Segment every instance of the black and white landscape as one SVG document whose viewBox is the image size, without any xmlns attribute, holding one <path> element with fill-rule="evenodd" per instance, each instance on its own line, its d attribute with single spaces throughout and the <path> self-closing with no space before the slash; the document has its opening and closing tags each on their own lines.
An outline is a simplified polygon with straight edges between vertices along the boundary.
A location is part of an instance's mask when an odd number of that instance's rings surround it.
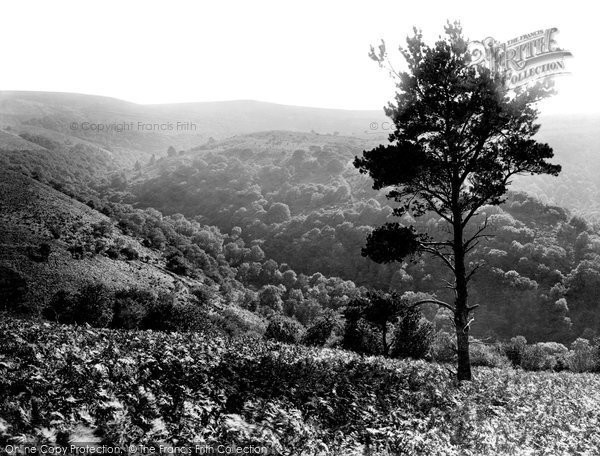
<svg viewBox="0 0 600 456">
<path fill-rule="evenodd" d="M 580 56 L 589 46 L 584 26 L 592 20 L 561 5 L 522 6 L 532 14 L 508 24 L 509 10 L 491 18 L 464 5 L 423 12 L 418 5 L 317 5 L 235 4 L 239 11 L 184 3 L 164 4 L 123 6 L 122 16 L 65 3 L 52 7 L 35 3 L 41 13 L 56 11 L 56 24 L 40 23 L 38 41 L 58 45 L 48 50 L 13 42 L 5 60 L 8 76 L 0 81 L 0 452 L 10 454 L 251 454 L 320 455 L 592 455 L 600 453 L 600 113 L 595 88 L 585 86 L 596 66 Z M 555 91 L 532 84 L 508 90 L 500 74 L 469 64 L 468 38 L 484 39 L 483 30 L 502 39 L 554 26 L 575 57 L 566 61 L 572 74 L 553 78 Z M 334 30 L 337 35 L 321 52 L 344 56 L 351 71 L 339 88 L 317 45 Z M 97 24 L 80 25 L 94 17 L 115 23 L 104 53 L 96 36 Z M 163 52 L 152 56 L 142 45 L 165 21 Z M 205 15 L 196 25 L 215 42 L 189 42 L 194 24 L 186 7 Z M 157 60 L 173 67 L 156 70 L 165 82 L 150 90 L 140 72 L 155 69 Z M 77 57 L 88 62 L 92 52 L 100 70 L 77 81 Z M 314 36 L 300 37 L 293 16 L 314 21 Z M 378 39 L 393 30 L 409 64 L 394 46 L 379 47 Z M 59 63 L 31 75 L 36 54 L 43 64 L 47 52 Z M 58 46 L 70 30 L 80 38 L 72 50 Z M 258 65 L 232 77 L 233 65 L 254 60 Z M 113 45 L 127 33 L 137 32 L 126 51 Z M 183 50 L 214 56 L 190 64 Z M 192 85 L 190 70 L 216 85 Z M 266 29 L 278 34 L 270 50 L 264 46 Z M 280 69 L 289 68 L 289 87 L 282 91 Z M 12 7 L 21 25 L 28 5 Z M 388 12 L 407 13 L 396 26 Z M 362 17 L 365 31 L 350 33 Z M 421 37 L 411 26 L 429 28 Z M 213 49 L 221 40 L 223 57 Z"/>
</svg>

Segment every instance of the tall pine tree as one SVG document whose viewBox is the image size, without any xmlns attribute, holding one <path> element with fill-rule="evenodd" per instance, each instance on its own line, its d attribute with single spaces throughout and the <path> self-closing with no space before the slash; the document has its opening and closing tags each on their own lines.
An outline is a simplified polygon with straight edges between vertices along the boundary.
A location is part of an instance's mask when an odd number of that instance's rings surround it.
<svg viewBox="0 0 600 456">
<path fill-rule="evenodd" d="M 361 158 L 355 157 L 354 166 L 373 179 L 373 189 L 387 191 L 387 197 L 396 202 L 395 215 L 411 214 L 414 219 L 432 211 L 447 224 L 447 235 L 435 239 L 411 226 L 391 222 L 375 229 L 368 237 L 362 254 L 379 263 L 398 261 L 416 254 L 430 254 L 444 263 L 454 276 L 454 301 L 449 303 L 434 299 L 420 301 L 416 304 L 432 302 L 453 311 L 458 353 L 458 380 L 472 379 L 469 355 L 469 330 L 475 305 L 468 305 L 468 284 L 477 268 L 468 263 L 469 254 L 486 234 L 486 222 L 475 226 L 473 220 L 483 206 L 501 204 L 513 177 L 522 174 L 545 174 L 558 175 L 561 167 L 546 161 L 553 157 L 553 150 L 546 144 L 538 143 L 533 137 L 538 131 L 536 102 L 551 94 L 553 90 L 546 83 L 507 91 L 503 74 L 472 65 L 467 43 L 459 23 L 449 24 L 445 28 L 446 35 L 432 46 L 425 44 L 419 30 L 407 39 L 407 47 L 400 50 L 408 65 L 408 71 L 394 74 L 398 77 L 395 102 L 389 104 L 386 111 L 396 128 L 389 138 L 390 144 L 364 152 Z M 389 60 L 383 41 L 377 52 L 372 47 L 370 56 L 382 66 Z"/>
</svg>

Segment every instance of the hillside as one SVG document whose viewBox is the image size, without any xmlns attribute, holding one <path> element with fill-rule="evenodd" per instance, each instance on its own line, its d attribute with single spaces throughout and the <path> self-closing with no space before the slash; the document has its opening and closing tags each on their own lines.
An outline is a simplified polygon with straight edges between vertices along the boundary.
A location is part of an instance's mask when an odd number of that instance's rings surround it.
<svg viewBox="0 0 600 456">
<path fill-rule="evenodd" d="M 201 217 L 204 223 L 215 225 L 226 232 L 238 226 L 246 243 L 259 240 L 267 256 L 301 273 L 340 277 L 361 286 L 436 294 L 440 298 L 452 299 L 441 284 L 448 276 L 440 262 L 425 258 L 402 264 L 378 265 L 360 255 L 367 235 L 375 226 L 398 220 L 392 216 L 392 204 L 379 192 L 373 191 L 368 178 L 357 173 L 351 162 L 353 157 L 374 144 L 375 140 L 305 133 L 273 131 L 237 136 L 187 151 L 184 155 L 162 159 L 130 175 L 128 201 L 140 207 L 152 207 L 170 214 L 180 213 L 187 217 Z M 572 337 L 595 334 L 599 328 L 595 310 L 596 279 L 600 270 L 598 229 L 563 208 L 543 203 L 523 193 L 511 192 L 505 205 L 486 208 L 475 222 L 482 223 L 486 216 L 490 217 L 489 233 L 495 235 L 474 250 L 472 260 L 486 265 L 474 278 L 472 298 L 479 306 L 477 322 L 472 329 L 478 337 L 508 338 L 521 334 L 532 340 L 556 340 L 565 342 Z M 428 215 L 418 225 L 434 234 L 442 229 L 439 220 Z M 444 312 L 434 308 L 426 315 L 434 321 L 445 322 Z M 404 218 L 406 224 L 415 222 Z"/>
<path fill-rule="evenodd" d="M 104 224 L 110 225 L 110 218 L 51 188 L 21 174 L 2 169 L 0 175 L 0 268 L 16 272 L 27 284 L 28 294 L 26 298 L 30 303 L 44 302 L 59 289 L 75 290 L 84 283 L 98 280 L 113 288 L 141 287 L 167 291 L 176 289 L 178 285 L 190 285 L 191 283 L 164 270 L 164 264 L 159 253 L 141 245 L 139 241 L 117 232 L 96 237 L 108 244 L 131 248 L 138 252 L 140 259 L 132 261 L 115 260 L 102 255 L 83 255 L 73 258 L 78 253 L 73 249 L 93 235 L 94 227 L 100 227 Z M 49 245 L 49 254 L 42 259 L 39 252 L 41 244 Z"/>
</svg>

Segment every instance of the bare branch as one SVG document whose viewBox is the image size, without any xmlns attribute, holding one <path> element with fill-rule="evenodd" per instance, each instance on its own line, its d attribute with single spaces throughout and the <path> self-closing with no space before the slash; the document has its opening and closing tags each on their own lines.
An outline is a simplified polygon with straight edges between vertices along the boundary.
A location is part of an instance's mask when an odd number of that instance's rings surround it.
<svg viewBox="0 0 600 456">
<path fill-rule="evenodd" d="M 467 308 L 467 312 L 469 313 L 479 307 L 479 304 L 475 304 L 477 305 L 469 306 Z"/>
<path fill-rule="evenodd" d="M 474 320 L 474 317 L 472 317 L 465 326 L 462 331 L 464 332 L 462 333 L 465 333 L 467 329 L 468 328 L 469 328 L 471 324 Z"/>
<path fill-rule="evenodd" d="M 477 271 L 479 269 L 485 264 L 483 263 L 479 263 L 467 274 L 466 279 L 467 283 Z"/>
<path fill-rule="evenodd" d="M 423 304 L 432 303 L 448 309 L 452 311 L 453 312 L 455 312 L 455 309 L 449 304 L 439 300 L 435 299 L 424 299 L 411 304 L 408 308 L 411 309 L 418 306 Z"/>
<path fill-rule="evenodd" d="M 422 245 L 421 248 L 422 250 L 440 258 L 444 261 L 450 270 L 454 273 L 455 273 L 455 268 L 451 261 L 441 252 L 434 248 L 432 248 Z"/>
<path fill-rule="evenodd" d="M 445 283 L 445 288 L 451 289 L 454 290 L 456 289 L 456 284 L 444 279 L 441 280 Z"/>
</svg>

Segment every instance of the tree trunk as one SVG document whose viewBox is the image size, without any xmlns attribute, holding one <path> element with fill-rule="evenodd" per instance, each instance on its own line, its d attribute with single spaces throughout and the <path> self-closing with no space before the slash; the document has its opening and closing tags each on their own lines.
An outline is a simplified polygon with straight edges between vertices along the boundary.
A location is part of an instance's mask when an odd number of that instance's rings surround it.
<svg viewBox="0 0 600 456">
<path fill-rule="evenodd" d="M 468 318 L 467 312 L 456 313 L 455 318 L 455 322 L 457 341 L 457 353 L 458 357 L 457 376 L 459 381 L 467 380 L 468 381 L 472 380 L 469 350 L 469 330 L 467 318 Z"/>
<path fill-rule="evenodd" d="M 454 319 L 457 339 L 457 353 L 458 357 L 457 376 L 459 381 L 467 380 L 468 381 L 472 380 L 469 350 L 469 323 L 468 318 L 469 312 L 467 303 L 468 295 L 467 282 L 465 264 L 465 250 L 463 242 L 463 235 L 462 218 L 458 210 L 454 212 L 454 244 L 453 242 L 456 292 Z"/>
</svg>

